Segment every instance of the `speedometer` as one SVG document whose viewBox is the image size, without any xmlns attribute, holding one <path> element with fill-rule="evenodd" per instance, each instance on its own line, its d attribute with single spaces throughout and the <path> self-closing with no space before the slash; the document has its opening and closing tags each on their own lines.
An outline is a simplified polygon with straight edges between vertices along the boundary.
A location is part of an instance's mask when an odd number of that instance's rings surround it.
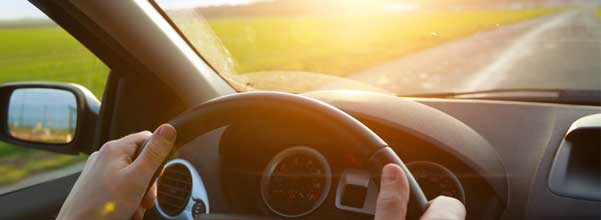
<svg viewBox="0 0 601 220">
<path fill-rule="evenodd" d="M 317 209 L 326 198 L 330 189 L 331 181 L 331 170 L 327 161 L 323 155 L 314 149 L 306 147 L 294 147 L 285 150 L 277 154 L 268 164 L 265 169 L 261 182 L 261 195 L 267 207 L 276 214 L 286 217 L 298 217 L 306 215 Z"/>
<path fill-rule="evenodd" d="M 433 199 L 438 196 L 441 195 L 452 197 L 457 199 L 465 204 L 465 193 L 462 185 L 457 177 L 447 168 L 439 164 L 431 162 L 421 161 L 408 163 L 407 166 L 418 183 L 423 190 L 428 199 Z"/>
</svg>

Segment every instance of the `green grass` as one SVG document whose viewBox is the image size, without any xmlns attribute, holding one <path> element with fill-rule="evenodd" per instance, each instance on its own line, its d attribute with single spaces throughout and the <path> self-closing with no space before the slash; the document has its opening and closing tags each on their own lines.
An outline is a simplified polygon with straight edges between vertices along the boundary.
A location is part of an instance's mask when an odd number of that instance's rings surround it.
<svg viewBox="0 0 601 220">
<path fill-rule="evenodd" d="M 12 28 L 0 29 L 0 83 L 20 81 L 50 81 L 71 82 L 80 84 L 91 90 L 98 97 L 100 98 L 108 72 L 108 68 L 77 41 L 71 37 L 68 33 L 57 27 L 44 27 L 40 28 L 10 29 Z"/>
<path fill-rule="evenodd" d="M 13 155 L 5 157 L 0 157 L 0 185 L 14 183 L 28 176 L 48 170 L 67 166 L 85 160 L 86 156 L 82 155 L 76 156 L 51 154 L 50 156 L 47 152 L 38 151 L 29 153 L 25 156 L 21 155 Z"/>
<path fill-rule="evenodd" d="M 34 152 L 34 150 L 28 149 L 21 147 L 14 146 L 14 145 L 2 142 L 0 142 L 0 158 L 6 157 L 9 156 L 16 154 L 26 154 L 32 152 Z M 1 175 L 1 171 L 0 173 Z"/>
<path fill-rule="evenodd" d="M 507 11 L 439 12 L 432 13 L 379 16 L 346 16 L 342 17 L 316 16 L 284 17 L 230 18 L 215 19 L 200 25 L 190 26 L 194 32 L 194 40 L 203 41 L 198 45 L 205 45 L 198 48 L 218 71 L 230 73 L 243 73 L 267 70 L 298 70 L 339 75 L 346 75 L 380 63 L 399 58 L 407 54 L 430 47 L 477 32 L 536 17 L 559 12 L 557 9 L 531 9 Z M 97 97 L 101 96 L 109 69 L 97 59 L 66 32 L 52 24 L 36 21 L 21 21 L 19 24 L 0 23 L 0 83 L 24 81 L 53 81 L 78 83 L 90 89 Z M 31 175 L 71 164 L 84 160 L 86 156 L 69 156 L 18 147 L 5 143 L 0 143 L 0 185 L 13 183 Z M 209 43 L 221 41 L 228 49 L 234 60 L 225 61 L 228 52 Z M 219 39 L 202 30 L 213 28 Z"/>
<path fill-rule="evenodd" d="M 289 17 L 227 18 L 208 21 L 234 59 L 236 73 L 244 73 L 271 70 L 297 70 L 338 75 L 347 75 L 384 62 L 396 59 L 413 52 L 438 45 L 445 42 L 478 32 L 540 16 L 556 13 L 563 9 L 529 9 L 521 10 L 472 11 L 466 12 L 438 12 L 372 16 L 311 16 Z"/>
</svg>

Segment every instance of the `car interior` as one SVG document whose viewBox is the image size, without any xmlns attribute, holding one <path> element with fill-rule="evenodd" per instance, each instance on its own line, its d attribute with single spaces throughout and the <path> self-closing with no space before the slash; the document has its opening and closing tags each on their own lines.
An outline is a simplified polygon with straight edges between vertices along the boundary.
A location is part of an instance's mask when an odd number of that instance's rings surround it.
<svg viewBox="0 0 601 220">
<path fill-rule="evenodd" d="M 248 84 L 240 83 L 223 74 L 203 55 L 178 27 L 177 22 L 154 1 L 118 1 L 84 0 L 54 1 L 28 0 L 36 7 L 88 49 L 110 68 L 101 102 L 85 87 L 65 82 L 24 82 L 1 84 L 0 89 L 0 140 L 16 145 L 66 154 L 89 154 L 99 149 L 105 142 L 142 130 L 150 130 L 163 123 L 171 123 L 178 131 L 176 148 L 157 178 L 158 195 L 154 209 L 148 211 L 144 219 L 190 220 L 195 219 L 373 219 L 381 168 L 388 163 L 398 164 L 405 170 L 412 188 L 408 219 L 417 219 L 429 200 L 441 194 L 455 198 L 465 205 L 468 219 L 601 219 L 601 96 L 599 91 L 519 90 L 490 91 L 475 93 L 418 94 L 399 96 L 379 92 L 341 89 L 308 91 L 297 93 L 277 91 L 245 90 Z M 71 99 L 75 118 L 69 113 L 70 134 L 66 142 L 45 143 L 16 133 L 11 112 L 16 108 L 20 91 L 49 100 Z M 79 175 L 80 171 L 0 195 L 0 219 L 54 219 Z"/>
</svg>

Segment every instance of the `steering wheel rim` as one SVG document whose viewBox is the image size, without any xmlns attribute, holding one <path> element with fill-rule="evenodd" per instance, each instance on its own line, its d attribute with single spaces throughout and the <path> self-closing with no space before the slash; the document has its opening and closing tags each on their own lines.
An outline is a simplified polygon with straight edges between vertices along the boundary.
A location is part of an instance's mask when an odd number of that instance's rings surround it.
<svg viewBox="0 0 601 220">
<path fill-rule="evenodd" d="M 348 114 L 324 102 L 312 98 L 288 93 L 267 91 L 256 91 L 235 94 L 219 97 L 197 106 L 190 110 L 185 112 L 168 122 L 175 127 L 178 132 L 178 137 L 173 151 L 198 136 L 210 131 L 227 125 L 231 122 L 248 116 L 248 111 L 283 111 L 293 114 L 310 114 L 315 117 L 323 117 L 325 123 L 336 123 L 344 128 L 343 131 L 356 138 L 355 150 L 367 158 L 366 165 L 378 184 L 382 169 L 386 164 L 393 163 L 401 167 L 407 177 L 413 202 L 414 200 L 421 214 L 427 207 L 427 200 L 422 190 L 410 171 L 384 140 L 383 140 L 369 128 Z"/>
</svg>

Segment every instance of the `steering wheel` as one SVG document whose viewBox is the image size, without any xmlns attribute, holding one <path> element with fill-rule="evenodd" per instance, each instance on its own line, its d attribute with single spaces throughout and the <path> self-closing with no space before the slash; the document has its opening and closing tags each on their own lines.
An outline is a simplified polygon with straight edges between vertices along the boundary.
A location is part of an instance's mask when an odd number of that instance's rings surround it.
<svg viewBox="0 0 601 220">
<path fill-rule="evenodd" d="M 264 118 L 274 114 L 290 116 L 292 121 L 280 122 L 284 125 L 294 126 L 294 121 L 308 122 L 320 129 L 328 129 L 340 134 L 348 141 L 350 150 L 355 151 L 360 158 L 367 158 L 365 164 L 377 184 L 382 169 L 386 164 L 393 163 L 399 166 L 403 170 L 407 177 L 411 193 L 412 202 L 416 203 L 420 213 L 427 209 L 427 200 L 422 190 L 404 163 L 383 140 L 366 126 L 346 113 L 322 101 L 298 95 L 279 92 L 262 92 L 248 92 L 229 95 L 217 98 L 197 106 L 168 122 L 176 128 L 178 135 L 174 150 L 203 134 L 215 129 L 252 118 Z M 155 181 L 160 171 L 158 169 L 151 182 Z M 143 144 L 137 152 L 142 152 Z"/>
</svg>

